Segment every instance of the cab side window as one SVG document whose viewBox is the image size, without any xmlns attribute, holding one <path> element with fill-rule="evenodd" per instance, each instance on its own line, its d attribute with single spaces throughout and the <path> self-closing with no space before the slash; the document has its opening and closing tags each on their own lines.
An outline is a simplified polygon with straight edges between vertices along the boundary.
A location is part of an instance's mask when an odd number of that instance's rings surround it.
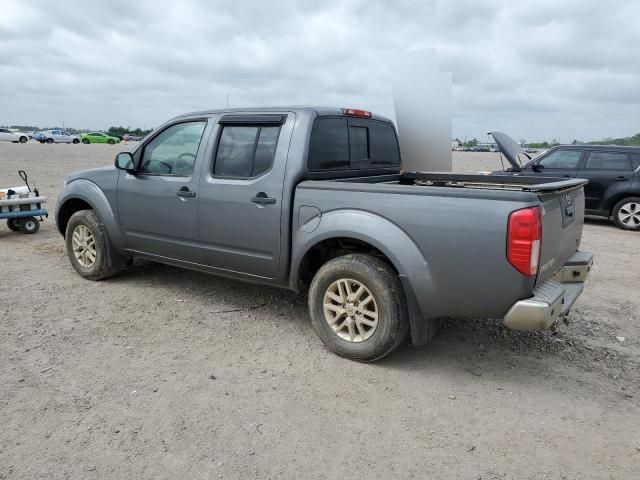
<svg viewBox="0 0 640 480">
<path fill-rule="evenodd" d="M 270 169 L 274 160 L 278 137 L 280 132 L 280 125 L 223 125 L 219 140 L 214 166 L 214 175 L 223 177 L 240 178 L 250 178 L 259 176 Z"/>
<path fill-rule="evenodd" d="M 540 160 L 539 165 L 541 165 L 545 168 L 556 169 L 577 169 L 581 157 L 583 152 L 580 150 L 557 150 Z"/>
<path fill-rule="evenodd" d="M 630 164 L 626 153 L 616 152 L 594 152 L 590 152 L 584 168 L 587 170 L 630 170 Z"/>
<path fill-rule="evenodd" d="M 190 176 L 193 172 L 198 151 L 204 130 L 206 125 L 206 121 L 195 121 L 175 124 L 167 128 L 155 137 L 145 146 L 139 170 L 140 173 L 160 175 L 185 176 Z"/>
</svg>

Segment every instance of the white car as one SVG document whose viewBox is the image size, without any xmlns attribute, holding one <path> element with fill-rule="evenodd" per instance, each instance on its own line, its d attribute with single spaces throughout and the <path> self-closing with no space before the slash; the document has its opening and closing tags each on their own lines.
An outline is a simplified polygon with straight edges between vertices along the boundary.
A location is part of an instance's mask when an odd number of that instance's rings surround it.
<svg viewBox="0 0 640 480">
<path fill-rule="evenodd" d="M 72 143 L 76 144 L 80 143 L 80 137 L 61 130 L 51 130 L 47 131 L 42 131 L 43 134 L 40 139 L 40 143 Z"/>
<path fill-rule="evenodd" d="M 0 128 L 0 141 L 10 141 L 15 143 L 19 142 L 20 143 L 27 143 L 29 138 L 28 134 L 21 132 L 16 132 L 6 128 Z"/>
</svg>

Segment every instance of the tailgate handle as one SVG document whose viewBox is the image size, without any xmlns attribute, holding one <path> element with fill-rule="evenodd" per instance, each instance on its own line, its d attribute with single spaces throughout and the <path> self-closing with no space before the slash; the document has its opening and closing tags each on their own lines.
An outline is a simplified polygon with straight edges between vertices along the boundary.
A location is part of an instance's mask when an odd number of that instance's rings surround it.
<svg viewBox="0 0 640 480">
<path fill-rule="evenodd" d="M 573 205 L 571 205 L 565 207 L 565 215 L 569 217 L 572 217 L 574 214 L 575 209 Z"/>
</svg>

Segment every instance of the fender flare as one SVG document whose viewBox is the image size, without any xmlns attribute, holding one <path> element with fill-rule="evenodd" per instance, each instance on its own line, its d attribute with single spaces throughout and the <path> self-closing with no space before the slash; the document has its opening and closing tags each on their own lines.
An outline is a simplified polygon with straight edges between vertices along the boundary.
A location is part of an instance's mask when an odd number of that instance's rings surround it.
<svg viewBox="0 0 640 480">
<path fill-rule="evenodd" d="M 59 232 L 64 236 L 65 234 L 60 223 L 60 213 L 66 202 L 77 199 L 81 200 L 90 205 L 104 225 L 112 245 L 115 250 L 119 252 L 123 251 L 125 247 L 124 237 L 119 224 L 110 203 L 103 191 L 94 183 L 85 179 L 78 179 L 69 183 L 58 200 L 55 217 Z"/>
<path fill-rule="evenodd" d="M 372 245 L 386 256 L 398 272 L 404 291 L 408 306 L 413 343 L 418 344 L 424 343 L 434 335 L 433 319 L 443 315 L 438 310 L 440 305 L 436 286 L 427 261 L 414 241 L 400 227 L 383 217 L 365 211 L 340 209 L 320 214 L 320 220 L 316 228 L 311 231 L 304 231 L 311 222 L 318 222 L 317 217 L 310 219 L 303 225 L 296 225 L 292 249 L 292 258 L 290 278 L 290 288 L 299 292 L 298 279 L 302 260 L 309 250 L 319 243 L 332 238 L 352 238 Z"/>
</svg>

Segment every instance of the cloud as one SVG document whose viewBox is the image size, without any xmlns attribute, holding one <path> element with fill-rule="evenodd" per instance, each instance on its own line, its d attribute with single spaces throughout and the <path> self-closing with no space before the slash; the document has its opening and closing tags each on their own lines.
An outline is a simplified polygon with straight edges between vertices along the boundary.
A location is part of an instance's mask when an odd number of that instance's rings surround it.
<svg viewBox="0 0 640 480">
<path fill-rule="evenodd" d="M 640 16 L 639 2 L 624 2 L 614 5 L 591 0 L 518 2 L 480 1 L 331 1 L 323 2 L 269 1 L 218 2 L 200 1 L 166 2 L 113 0 L 95 3 L 69 1 L 54 9 L 48 1 L 3 0 L 0 18 L 0 124 L 70 125 L 82 128 L 105 128 L 111 125 L 154 126 L 174 115 L 188 111 L 224 107 L 228 93 L 231 106 L 310 104 L 363 107 L 393 117 L 389 65 L 397 53 L 423 48 L 437 48 L 442 70 L 453 72 L 454 136 L 481 136 L 492 128 L 514 133 L 514 137 L 534 140 L 558 137 L 568 140 L 630 135 L 640 130 L 640 64 L 636 46 L 640 44 L 640 31 L 633 21 Z"/>
</svg>

